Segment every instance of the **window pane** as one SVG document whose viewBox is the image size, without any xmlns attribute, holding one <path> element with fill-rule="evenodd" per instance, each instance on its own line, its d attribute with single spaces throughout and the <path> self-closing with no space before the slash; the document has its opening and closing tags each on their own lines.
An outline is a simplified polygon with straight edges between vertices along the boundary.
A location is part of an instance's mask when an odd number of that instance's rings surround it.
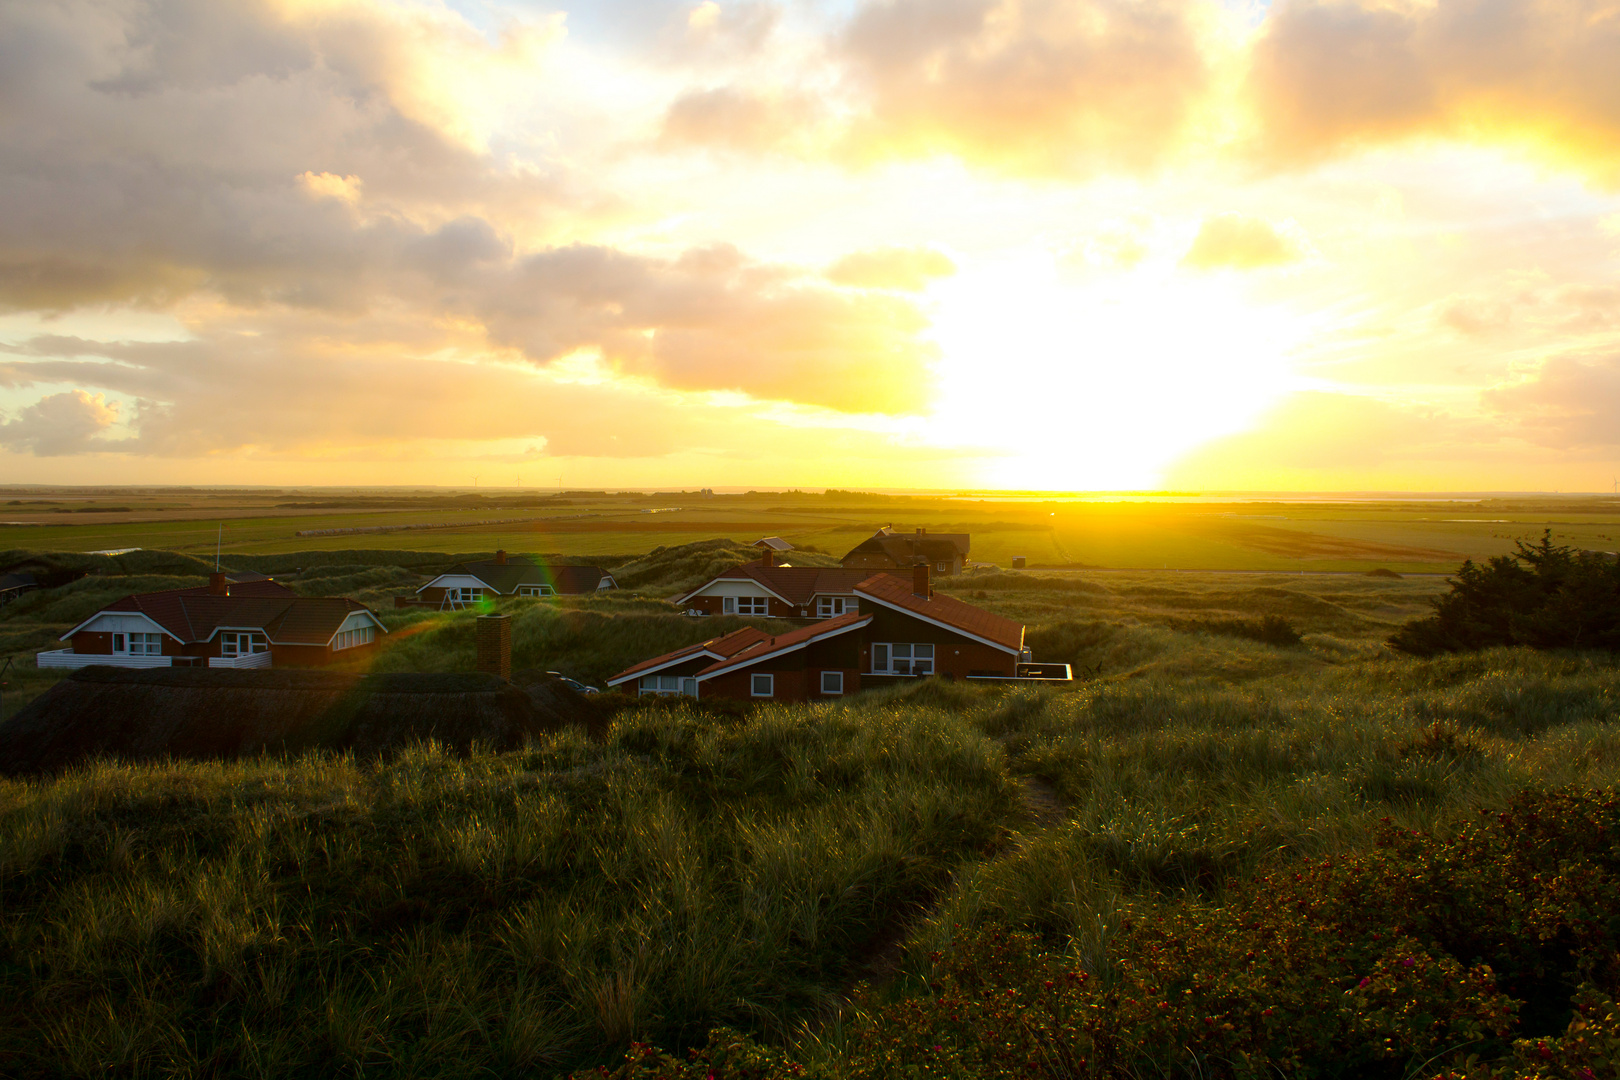
<svg viewBox="0 0 1620 1080">
<path fill-rule="evenodd" d="M 873 671 L 888 671 L 890 665 L 888 649 L 887 644 L 873 644 Z"/>
<path fill-rule="evenodd" d="M 754 674 L 751 678 L 751 690 L 752 696 L 771 696 L 773 692 L 773 676 L 769 674 Z"/>
<path fill-rule="evenodd" d="M 698 684 L 696 679 L 692 678 L 681 679 L 681 685 L 680 689 L 683 694 L 694 697 L 698 697 Z"/>
<path fill-rule="evenodd" d="M 904 658 L 908 658 L 912 656 L 912 646 L 908 644 L 895 644 L 892 647 L 894 657 L 898 660 Z"/>
<path fill-rule="evenodd" d="M 931 644 L 918 644 L 913 646 L 914 651 L 913 655 L 917 658 L 922 659 L 932 659 L 934 655 L 934 646 Z"/>
<path fill-rule="evenodd" d="M 823 672 L 821 679 L 821 689 L 823 694 L 838 694 L 842 692 L 843 672 Z"/>
</svg>

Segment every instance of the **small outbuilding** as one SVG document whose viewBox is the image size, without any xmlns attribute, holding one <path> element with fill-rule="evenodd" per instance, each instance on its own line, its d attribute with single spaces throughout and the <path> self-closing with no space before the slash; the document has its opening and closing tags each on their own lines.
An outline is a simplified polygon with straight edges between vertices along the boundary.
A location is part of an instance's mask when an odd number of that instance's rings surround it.
<svg viewBox="0 0 1620 1080">
<path fill-rule="evenodd" d="M 396 606 L 426 606 L 438 609 L 458 609 L 501 597 L 541 597 L 589 594 L 618 587 L 612 574 L 595 566 L 555 564 L 535 561 L 521 556 L 512 557 L 500 549 L 491 560 L 458 564 L 419 587 L 413 597 L 396 599 Z"/>
</svg>

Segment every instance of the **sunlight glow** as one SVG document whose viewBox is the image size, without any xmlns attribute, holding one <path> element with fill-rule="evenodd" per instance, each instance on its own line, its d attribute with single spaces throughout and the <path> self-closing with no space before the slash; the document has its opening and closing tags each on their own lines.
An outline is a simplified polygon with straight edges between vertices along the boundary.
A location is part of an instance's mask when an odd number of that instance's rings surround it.
<svg viewBox="0 0 1620 1080">
<path fill-rule="evenodd" d="M 1102 282 L 1066 283 L 1048 258 L 1040 256 L 970 268 L 937 288 L 936 338 L 944 351 L 935 436 L 996 447 L 1002 456 L 990 458 L 978 482 L 992 486 L 1056 489 L 1138 488 L 1156 486 L 1167 464 L 1201 442 L 1241 429 L 1292 387 L 1285 356 L 1305 331 L 1293 316 L 1247 302 L 1236 282 L 1155 265 Z"/>
</svg>

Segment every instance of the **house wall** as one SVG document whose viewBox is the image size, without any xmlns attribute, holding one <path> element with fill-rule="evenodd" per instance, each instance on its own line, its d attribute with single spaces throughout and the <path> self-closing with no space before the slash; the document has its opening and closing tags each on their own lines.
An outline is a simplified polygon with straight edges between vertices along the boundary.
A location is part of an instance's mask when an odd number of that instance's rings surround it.
<svg viewBox="0 0 1620 1080">
<path fill-rule="evenodd" d="M 963 679 L 971 674 L 993 674 L 1011 676 L 1016 674 L 1017 656 L 862 598 L 861 611 L 874 617 L 863 633 L 862 671 L 870 671 L 869 642 L 929 643 L 935 645 L 935 673 Z"/>
<path fill-rule="evenodd" d="M 378 640 L 370 643 L 335 652 L 327 646 L 317 645 L 300 645 L 270 644 L 274 667 L 304 667 L 323 666 L 337 662 L 347 662 L 367 657 L 375 653 L 380 646 Z"/>
<path fill-rule="evenodd" d="M 837 670 L 844 673 L 843 697 L 860 690 L 860 668 L 861 646 L 859 631 L 851 631 L 792 652 L 763 659 L 757 663 L 704 681 L 701 685 L 699 697 L 704 699 L 767 700 L 752 697 L 750 676 L 755 673 L 771 673 L 774 677 L 774 696 L 769 700 L 801 702 L 828 699 L 820 691 L 820 676 L 823 671 Z"/>
</svg>

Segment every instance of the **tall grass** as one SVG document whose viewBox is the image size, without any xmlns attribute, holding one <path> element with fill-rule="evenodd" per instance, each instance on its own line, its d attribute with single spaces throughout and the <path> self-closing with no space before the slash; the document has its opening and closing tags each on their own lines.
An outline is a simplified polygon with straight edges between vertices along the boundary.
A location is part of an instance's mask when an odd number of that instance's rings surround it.
<svg viewBox="0 0 1620 1080">
<path fill-rule="evenodd" d="M 944 883 L 960 861 L 996 840 L 1016 801 L 996 742 L 934 710 L 765 710 L 746 726 L 716 725 L 676 708 L 635 713 L 601 746 L 569 732 L 510 755 L 454 760 L 427 746 L 386 764 L 335 756 L 136 768 L 103 762 L 49 783 L 0 782 L 0 993 L 0 1071 L 9 1076 L 102 1075 L 489 1075 L 582 1065 L 608 1057 L 632 1037 L 689 1040 L 717 1021 L 771 1034 L 830 998 L 850 977 L 869 942 Z"/>
</svg>

